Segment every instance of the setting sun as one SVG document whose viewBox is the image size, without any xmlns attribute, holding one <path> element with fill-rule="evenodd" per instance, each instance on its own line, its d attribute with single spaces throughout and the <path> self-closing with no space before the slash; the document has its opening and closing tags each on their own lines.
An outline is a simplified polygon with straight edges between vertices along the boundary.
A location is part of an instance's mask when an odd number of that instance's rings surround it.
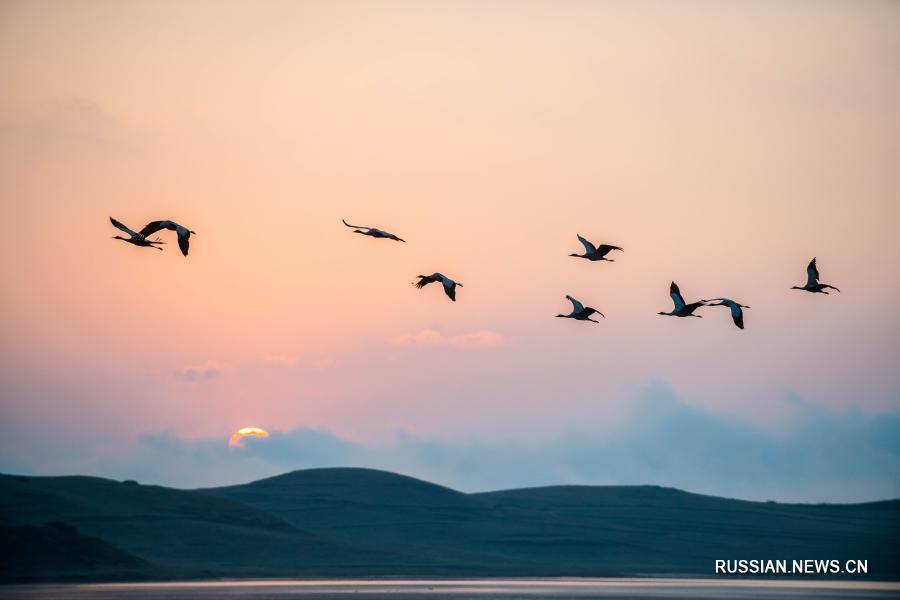
<svg viewBox="0 0 900 600">
<path fill-rule="evenodd" d="M 239 429 L 232 434 L 229 440 L 229 447 L 234 448 L 240 446 L 244 437 L 251 436 L 266 438 L 270 436 L 267 431 L 261 428 L 255 427 L 245 427 L 240 429 Z"/>
</svg>

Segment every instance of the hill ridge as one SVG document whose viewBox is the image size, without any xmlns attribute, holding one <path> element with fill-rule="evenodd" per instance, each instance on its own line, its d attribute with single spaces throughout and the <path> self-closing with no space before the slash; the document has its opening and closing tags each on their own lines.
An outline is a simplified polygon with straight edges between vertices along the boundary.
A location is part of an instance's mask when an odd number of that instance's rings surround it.
<svg viewBox="0 0 900 600">
<path fill-rule="evenodd" d="M 333 467 L 298 470 L 244 484 L 188 491 L 87 476 L 43 477 L 0 475 L 0 526 L 10 527 L 41 526 L 50 521 L 61 522 L 143 561 L 138 578 L 175 579 L 206 577 L 403 577 L 515 576 L 534 577 L 649 576 L 661 574 L 710 577 L 712 560 L 736 555 L 764 558 L 868 558 L 869 578 L 900 579 L 894 548 L 900 538 L 900 499 L 848 505 L 759 502 L 705 495 L 657 485 L 615 486 L 570 485 L 523 488 L 469 494 L 406 475 L 376 469 Z M 54 562 L 37 547 L 32 580 L 46 580 L 61 576 L 45 568 Z M 110 566 L 67 575 L 87 580 L 109 580 L 122 576 Z M 80 565 L 77 555 L 69 563 Z"/>
<path fill-rule="evenodd" d="M 374 476 L 383 477 L 385 481 L 402 481 L 408 483 L 417 483 L 431 488 L 462 495 L 471 495 L 453 488 L 401 473 L 381 469 L 362 467 L 314 467 L 316 468 L 297 469 L 281 474 L 251 481 L 247 483 L 227 486 L 218 486 L 214 488 L 199 488 L 203 489 L 220 489 L 224 487 L 235 487 L 243 485 L 253 485 L 293 481 L 302 478 L 321 476 L 333 476 L 360 475 L 372 477 Z"/>
</svg>

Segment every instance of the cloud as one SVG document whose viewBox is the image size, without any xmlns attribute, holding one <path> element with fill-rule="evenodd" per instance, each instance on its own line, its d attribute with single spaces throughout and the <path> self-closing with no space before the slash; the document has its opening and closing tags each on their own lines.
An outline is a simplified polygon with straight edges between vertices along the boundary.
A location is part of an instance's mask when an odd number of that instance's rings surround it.
<svg viewBox="0 0 900 600">
<path fill-rule="evenodd" d="M 441 345 L 446 341 L 444 337 L 440 332 L 433 330 L 423 330 L 415 334 L 405 334 L 391 338 L 390 343 L 399 346 L 412 346 Z"/>
<path fill-rule="evenodd" d="M 181 368 L 175 372 L 176 379 L 182 382 L 189 383 L 205 380 L 210 380 L 219 378 L 224 372 L 224 368 L 218 364 L 212 361 L 207 361 L 204 365 L 198 366 L 189 366 Z"/>
<path fill-rule="evenodd" d="M 497 332 L 486 330 L 452 336 L 446 336 L 440 332 L 430 329 L 426 329 L 414 334 L 406 334 L 391 338 L 390 343 L 397 346 L 448 346 L 460 348 L 471 348 L 502 345 L 506 340 L 505 336 Z"/>
<path fill-rule="evenodd" d="M 361 462 L 367 450 L 364 446 L 342 439 L 325 430 L 300 427 L 287 432 L 270 429 L 268 438 L 245 437 L 240 447 L 228 448 L 229 434 L 216 438 L 188 439 L 170 431 L 141 435 L 134 446 L 125 452 L 101 458 L 93 474 L 120 479 L 130 479 L 185 488 L 204 487 L 254 480 L 300 468 L 353 465 Z"/>
<path fill-rule="evenodd" d="M 793 413 L 788 428 L 771 429 L 732 416 L 684 403 L 666 384 L 654 383 L 640 392 L 622 423 L 584 423 L 581 428 L 542 442 L 485 438 L 462 442 L 423 437 L 399 431 L 386 443 L 368 444 L 348 439 L 325 429 L 298 428 L 287 432 L 269 428 L 269 439 L 249 439 L 238 452 L 227 452 L 228 431 L 215 439 L 184 439 L 171 432 L 143 435 L 134 446 L 95 462 L 93 474 L 187 487 L 211 486 L 247 481 L 302 468 L 333 466 L 373 467 L 397 471 L 467 491 L 561 484 L 665 485 L 701 493 L 758 500 L 852 502 L 900 496 L 900 413 L 866 413 L 856 410 L 835 411 L 789 398 L 784 409 Z"/>
</svg>

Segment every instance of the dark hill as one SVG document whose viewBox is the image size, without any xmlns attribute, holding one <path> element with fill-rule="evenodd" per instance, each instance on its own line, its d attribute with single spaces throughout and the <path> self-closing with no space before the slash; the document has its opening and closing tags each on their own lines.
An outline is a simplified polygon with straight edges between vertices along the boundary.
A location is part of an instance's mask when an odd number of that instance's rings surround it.
<svg viewBox="0 0 900 600">
<path fill-rule="evenodd" d="M 696 494 L 655 486 L 561 486 L 504 491 L 468 495 L 394 473 L 364 469 L 321 469 L 295 472 L 249 484 L 207 491 L 263 509 L 305 530 L 330 538 L 390 547 L 414 554 L 425 572 L 461 574 L 606 575 L 637 574 L 712 575 L 715 558 L 869 558 L 872 574 L 893 578 L 900 576 L 894 549 L 900 539 L 900 501 L 847 505 L 808 505 L 742 501 Z"/>
<path fill-rule="evenodd" d="M 371 559 L 365 554 L 295 527 L 278 517 L 248 505 L 198 492 L 120 482 L 92 477 L 33 477 L 0 475 L 0 525 L 39 525 L 49 521 L 61 521 L 72 525 L 82 533 L 99 538 L 152 565 L 147 572 L 162 577 L 243 575 L 264 576 L 293 571 L 338 567 L 352 570 L 357 563 L 365 564 Z"/>
<path fill-rule="evenodd" d="M 471 543 L 474 536 L 491 526 L 493 511 L 478 499 L 454 490 L 410 477 L 380 470 L 353 468 L 331 468 L 297 471 L 243 485 L 203 490 L 208 493 L 262 509 L 302 529 L 333 539 L 377 549 L 390 548 L 407 556 L 408 564 L 389 567 L 412 573 L 456 574 L 480 569 L 482 565 L 494 564 L 503 557 L 485 556 L 486 552 Z"/>
<path fill-rule="evenodd" d="M 805 558 L 870 559 L 870 574 L 895 579 L 900 575 L 896 551 L 900 536 L 900 500 L 850 505 L 816 505 L 745 501 L 694 494 L 675 489 L 652 486 L 557 486 L 484 493 L 473 496 L 491 505 L 499 512 L 532 522 L 549 524 L 546 529 L 534 531 L 528 542 L 538 548 L 551 549 L 555 544 L 590 549 L 596 560 L 644 573 L 679 573 L 683 570 L 709 574 L 715 559 L 742 558 Z M 508 551 L 518 553 L 517 543 L 511 543 Z"/>
<path fill-rule="evenodd" d="M 98 538 L 108 545 L 96 557 L 98 568 L 85 568 L 82 577 L 100 579 L 116 577 L 116 556 L 109 549 L 143 562 L 148 577 L 160 578 L 276 576 L 280 577 L 425 576 L 596 576 L 643 575 L 714 576 L 714 560 L 743 558 L 828 559 L 868 559 L 870 579 L 899 579 L 900 571 L 895 550 L 900 540 L 900 500 L 852 505 L 812 505 L 751 502 L 699 495 L 655 486 L 566 486 L 467 494 L 405 476 L 368 469 L 315 469 L 295 472 L 242 485 L 191 491 L 123 483 L 96 478 L 0 476 L 0 524 L 9 527 L 42 526 L 48 521 L 63 521 L 77 527 L 81 535 Z M 44 546 L 36 560 L 53 552 Z"/>
<path fill-rule="evenodd" d="M 261 501 L 278 498 L 281 502 L 310 504 L 319 503 L 332 508 L 336 505 L 351 504 L 377 507 L 389 506 L 393 508 L 416 507 L 444 508 L 449 507 L 470 507 L 479 503 L 470 496 L 448 488 L 407 476 L 386 471 L 361 468 L 320 468 L 295 471 L 245 484 L 207 490 L 217 494 L 232 497 L 256 497 Z"/>
<path fill-rule="evenodd" d="M 70 525 L 60 522 L 52 522 L 45 525 L 28 525 L 0 526 L 0 581 L 23 582 L 45 580 L 48 573 L 55 574 L 56 578 L 63 579 L 90 577 L 91 574 L 108 578 L 134 579 L 144 577 L 147 563 L 97 538 L 83 535 Z"/>
</svg>

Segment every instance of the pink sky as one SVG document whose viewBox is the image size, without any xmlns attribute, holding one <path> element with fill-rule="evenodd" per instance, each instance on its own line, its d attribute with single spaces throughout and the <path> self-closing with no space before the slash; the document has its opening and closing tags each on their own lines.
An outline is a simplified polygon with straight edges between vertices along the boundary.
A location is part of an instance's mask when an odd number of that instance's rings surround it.
<svg viewBox="0 0 900 600">
<path fill-rule="evenodd" d="M 35 448 L 74 435 L 82 468 L 143 434 L 170 431 L 186 438 L 226 438 L 239 426 L 323 428 L 357 441 L 381 441 L 399 430 L 442 439 L 542 439 L 579 427 L 613 428 L 636 391 L 654 380 L 666 380 L 689 404 L 777 428 L 789 420 L 788 393 L 832 410 L 894 411 L 900 408 L 898 282 L 900 202 L 900 5 L 888 2 L 608 2 L 9 2 L 0 5 L 0 209 L 6 226 L 1 240 L 3 438 L 0 452 L 37 471 L 65 470 Z M 153 219 L 172 218 L 198 231 L 187 260 L 171 245 L 162 253 L 113 242 L 109 214 L 136 228 Z M 708 309 L 703 320 L 663 318 L 673 278 L 690 299 L 726 295 L 750 305 L 745 332 L 732 327 L 726 311 Z M 575 234 L 625 247 L 614 263 L 590 263 L 566 257 L 581 250 Z M 608 315 L 599 326 L 555 319 L 568 293 Z M 805 264 L 815 254 L 823 277 L 844 293 L 817 297 L 787 289 L 805 280 Z M 436 288 L 413 289 L 414 275 L 440 271 L 465 283 L 452 304 Z M 339 219 L 386 228 L 409 241 L 405 245 L 351 234 Z"/>
</svg>

